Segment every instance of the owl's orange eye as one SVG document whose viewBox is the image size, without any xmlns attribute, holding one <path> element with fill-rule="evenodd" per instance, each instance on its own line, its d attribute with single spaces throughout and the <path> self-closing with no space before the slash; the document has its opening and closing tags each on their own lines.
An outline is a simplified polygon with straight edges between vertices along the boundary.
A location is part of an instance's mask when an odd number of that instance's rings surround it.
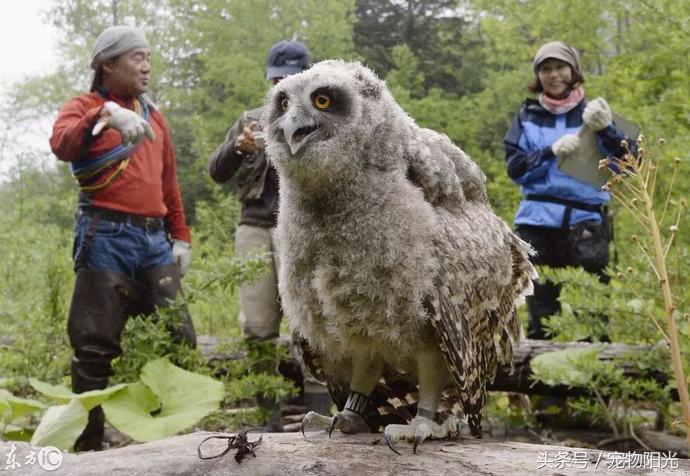
<svg viewBox="0 0 690 476">
<path fill-rule="evenodd" d="M 316 108 L 320 110 L 325 110 L 329 108 L 332 104 L 332 100 L 330 96 L 324 93 L 317 93 L 313 99 L 313 103 Z"/>
<path fill-rule="evenodd" d="M 287 112 L 289 105 L 288 100 L 287 98 L 283 98 L 280 103 L 280 107 L 283 112 Z"/>
</svg>

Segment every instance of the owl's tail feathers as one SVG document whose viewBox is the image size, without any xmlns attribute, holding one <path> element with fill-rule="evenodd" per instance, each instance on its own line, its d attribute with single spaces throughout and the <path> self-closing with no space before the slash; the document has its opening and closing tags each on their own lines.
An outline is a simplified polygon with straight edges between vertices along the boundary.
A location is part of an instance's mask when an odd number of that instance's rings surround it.
<svg viewBox="0 0 690 476">
<path fill-rule="evenodd" d="M 409 424 L 417 414 L 419 395 L 417 386 L 403 371 L 388 371 L 377 384 L 369 399 L 368 410 L 365 419 L 372 432 L 381 432 L 388 424 Z M 437 412 L 436 421 L 443 422 L 451 415 L 460 416 L 464 414 L 463 407 L 456 387 L 448 387 L 442 392 Z M 481 438 L 481 405 L 477 414 L 466 414 L 472 435 Z M 479 421 L 478 425 L 473 424 L 474 420 Z"/>
<path fill-rule="evenodd" d="M 388 373 L 379 381 L 369 397 L 368 411 L 364 418 L 372 432 L 381 432 L 388 424 L 408 424 L 415 416 L 417 411 L 418 393 L 416 385 L 401 374 Z"/>
<path fill-rule="evenodd" d="M 387 368 L 384 375 L 379 381 L 370 395 L 365 412 L 363 416 L 372 432 L 381 432 L 388 424 L 408 424 L 415 416 L 417 411 L 418 393 L 416 384 L 403 372 Z M 303 337 L 296 335 L 294 340 L 297 344 L 304 368 L 313 378 L 326 384 L 331 398 L 336 405 L 339 411 L 343 410 L 350 391 L 349 382 L 337 375 L 326 373 L 321 365 L 323 356 L 312 348 L 307 340 Z"/>
</svg>

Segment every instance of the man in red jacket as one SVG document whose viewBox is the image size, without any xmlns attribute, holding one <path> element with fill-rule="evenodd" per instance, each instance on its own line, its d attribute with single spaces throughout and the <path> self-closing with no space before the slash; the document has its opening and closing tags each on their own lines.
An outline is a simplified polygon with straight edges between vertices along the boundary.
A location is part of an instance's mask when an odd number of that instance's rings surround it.
<svg viewBox="0 0 690 476">
<path fill-rule="evenodd" d="M 161 113 L 146 95 L 150 78 L 150 49 L 142 29 L 125 26 L 116 26 L 103 31 L 96 41 L 92 54 L 91 68 L 95 71 L 91 91 L 70 100 L 61 108 L 50 139 L 51 148 L 58 158 L 69 163 L 79 186 L 73 255 L 76 277 L 68 324 L 68 333 L 74 354 L 71 364 L 72 390 L 77 393 L 106 387 L 111 370 L 111 360 L 121 354 L 120 339 L 127 318 L 131 315 L 152 313 L 156 307 L 169 305 L 181 288 L 180 279 L 187 269 L 191 253 L 191 234 L 186 222 L 177 181 L 175 156 L 169 129 Z M 74 445 L 77 451 L 101 449 L 104 420 L 102 408 L 97 407 L 90 411 L 87 427 Z M 194 346 L 196 339 L 190 316 L 183 310 L 170 328 L 176 340 Z"/>
</svg>

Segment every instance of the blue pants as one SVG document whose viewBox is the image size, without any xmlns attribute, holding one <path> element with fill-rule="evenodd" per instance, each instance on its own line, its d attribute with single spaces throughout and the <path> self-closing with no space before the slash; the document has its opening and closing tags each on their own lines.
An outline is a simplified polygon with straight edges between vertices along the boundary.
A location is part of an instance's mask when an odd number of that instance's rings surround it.
<svg viewBox="0 0 690 476">
<path fill-rule="evenodd" d="M 167 238 L 165 230 L 146 230 L 130 223 L 119 223 L 101 219 L 95 229 L 90 248 L 87 252 L 88 256 L 83 256 L 85 239 L 93 218 L 85 214 L 80 209 L 77 213 L 75 229 L 75 238 L 73 252 L 73 257 L 75 264 L 75 271 L 82 267 L 86 269 L 117 272 L 134 279 L 138 270 L 158 267 L 173 263 L 172 248 Z"/>
</svg>

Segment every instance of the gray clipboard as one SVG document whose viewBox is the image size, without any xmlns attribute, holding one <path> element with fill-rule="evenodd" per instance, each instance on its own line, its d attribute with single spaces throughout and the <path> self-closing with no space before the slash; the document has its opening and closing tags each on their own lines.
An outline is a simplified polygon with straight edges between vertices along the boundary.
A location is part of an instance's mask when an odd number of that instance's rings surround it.
<svg viewBox="0 0 690 476">
<path fill-rule="evenodd" d="M 580 139 L 580 145 L 573 153 L 563 158 L 559 158 L 558 165 L 559 170 L 577 179 L 587 183 L 597 188 L 602 187 L 612 176 L 611 171 L 607 168 L 599 170 L 599 161 L 605 158 L 601 153 L 598 147 L 596 133 L 584 124 L 576 133 Z M 637 140 L 640 132 L 640 127 L 636 124 L 614 113 L 613 114 L 613 120 L 616 126 L 621 130 L 632 140 Z"/>
</svg>

